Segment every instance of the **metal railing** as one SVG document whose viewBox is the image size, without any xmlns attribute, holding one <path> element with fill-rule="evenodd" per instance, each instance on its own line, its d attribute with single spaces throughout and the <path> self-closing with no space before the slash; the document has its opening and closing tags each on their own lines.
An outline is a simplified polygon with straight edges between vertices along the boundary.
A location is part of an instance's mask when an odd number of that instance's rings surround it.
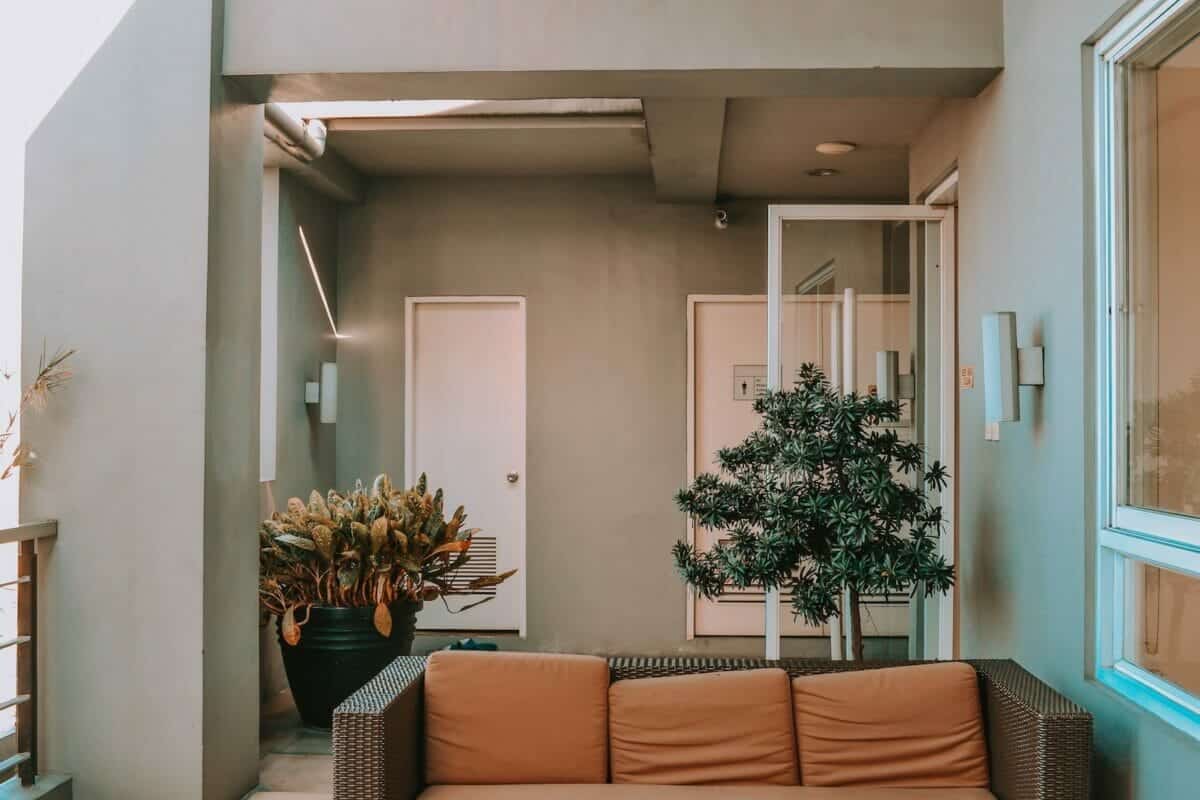
<svg viewBox="0 0 1200 800">
<path fill-rule="evenodd" d="M 17 594 L 15 636 L 0 640 L 0 651 L 16 647 L 16 695 L 0 701 L 0 710 L 15 707 L 17 750 L 16 754 L 0 762 L 0 776 L 15 769 L 23 785 L 28 786 L 34 784 L 37 774 L 37 742 L 38 738 L 37 697 L 38 664 L 37 659 L 37 560 L 39 543 L 57 536 L 57 521 L 43 521 L 0 530 L 0 544 L 18 543 L 17 578 L 0 583 L 0 588 L 16 586 Z"/>
</svg>

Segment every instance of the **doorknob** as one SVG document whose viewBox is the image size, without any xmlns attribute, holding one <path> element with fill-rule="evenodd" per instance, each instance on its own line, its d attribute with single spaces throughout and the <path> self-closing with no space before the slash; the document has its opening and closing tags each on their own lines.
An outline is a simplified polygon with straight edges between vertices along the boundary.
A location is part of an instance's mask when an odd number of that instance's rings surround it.
<svg viewBox="0 0 1200 800">
<path fill-rule="evenodd" d="M 506 476 L 507 481 L 511 484 L 517 483 L 519 479 L 519 474 L 516 472 L 509 472 Z"/>
</svg>

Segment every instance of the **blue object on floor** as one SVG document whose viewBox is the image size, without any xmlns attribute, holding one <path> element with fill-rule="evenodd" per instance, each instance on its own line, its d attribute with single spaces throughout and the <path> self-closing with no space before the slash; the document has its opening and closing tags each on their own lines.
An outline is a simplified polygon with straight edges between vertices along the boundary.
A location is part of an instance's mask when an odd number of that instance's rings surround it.
<svg viewBox="0 0 1200 800">
<path fill-rule="evenodd" d="M 443 648 L 445 650 L 461 650 L 484 651 L 498 651 L 498 645 L 493 642 L 479 642 L 471 638 L 466 638 L 450 644 Z"/>
</svg>

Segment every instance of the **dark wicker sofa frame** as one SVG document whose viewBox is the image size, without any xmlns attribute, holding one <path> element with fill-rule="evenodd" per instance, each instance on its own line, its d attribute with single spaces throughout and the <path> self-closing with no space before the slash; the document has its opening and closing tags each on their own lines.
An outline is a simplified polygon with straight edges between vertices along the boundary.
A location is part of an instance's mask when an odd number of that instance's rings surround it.
<svg viewBox="0 0 1200 800">
<path fill-rule="evenodd" d="M 1085 800 L 1089 795 L 1092 719 L 1087 711 L 1063 697 L 1013 661 L 969 661 L 979 674 L 989 753 L 992 792 L 1001 800 Z M 399 658 L 335 710 L 333 734 L 334 766 L 334 800 L 411 800 L 421 793 L 423 785 L 423 692 L 425 657 L 411 656 Z M 609 659 L 610 680 L 772 667 L 780 667 L 793 676 L 894 666 L 899 662 L 836 662 L 802 659 L 767 660 L 690 657 L 618 657 Z"/>
</svg>

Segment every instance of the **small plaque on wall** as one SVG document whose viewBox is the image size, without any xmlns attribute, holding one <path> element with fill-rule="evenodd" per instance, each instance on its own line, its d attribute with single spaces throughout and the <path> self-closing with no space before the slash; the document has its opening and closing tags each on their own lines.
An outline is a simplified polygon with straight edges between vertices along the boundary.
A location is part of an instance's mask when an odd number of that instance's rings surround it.
<svg viewBox="0 0 1200 800">
<path fill-rule="evenodd" d="M 766 365 L 734 365 L 733 372 L 733 399 L 737 401 L 752 401 L 765 395 L 767 388 L 767 370 Z"/>
</svg>

